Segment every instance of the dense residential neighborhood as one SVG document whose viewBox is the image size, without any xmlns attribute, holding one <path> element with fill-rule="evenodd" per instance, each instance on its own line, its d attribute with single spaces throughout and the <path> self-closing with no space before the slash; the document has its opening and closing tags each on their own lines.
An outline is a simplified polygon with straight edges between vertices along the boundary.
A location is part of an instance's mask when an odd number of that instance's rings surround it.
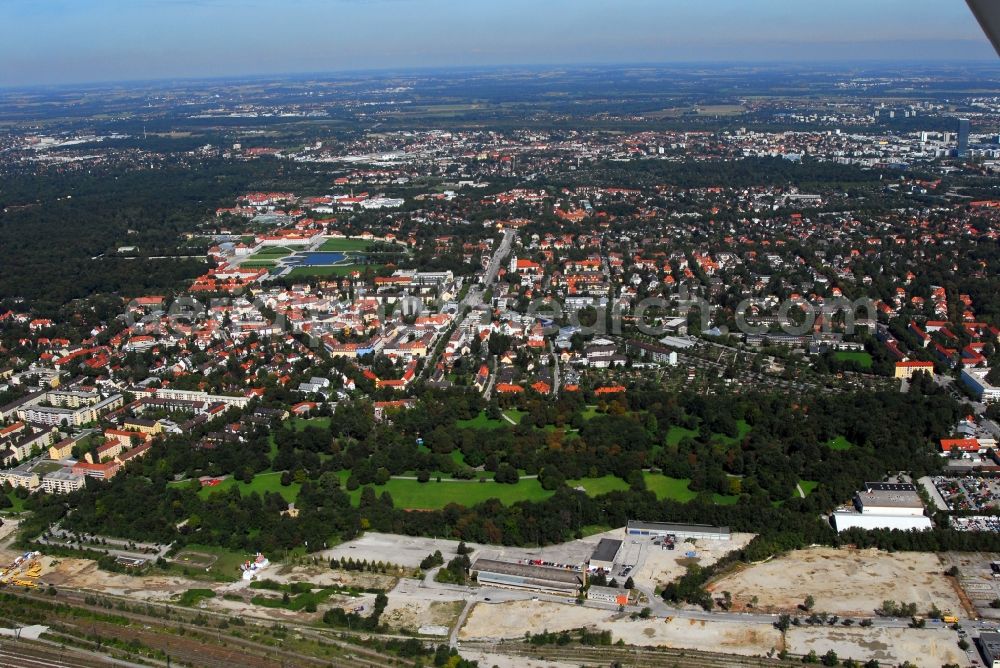
<svg viewBox="0 0 1000 668">
<path fill-rule="evenodd" d="M 0 463 L 0 608 L 14 620 L 38 622 L 32 652 L 54 651 L 44 643 L 104 643 L 122 661 L 231 666 L 226 643 L 246 649 L 248 665 L 757 665 L 981 665 L 1000 616 L 1000 278 L 999 105 L 993 69 L 942 70 L 915 68 L 869 76 L 852 70 L 784 74 L 615 69 L 614 99 L 585 72 L 551 72 L 560 97 L 536 90 L 511 74 L 360 76 L 348 86 L 326 79 L 193 83 L 122 91 L 73 115 L 39 119 L 31 97 L 6 96 L 0 132 Z M 94 615 L 94 630 L 77 633 L 76 616 Z"/>
</svg>

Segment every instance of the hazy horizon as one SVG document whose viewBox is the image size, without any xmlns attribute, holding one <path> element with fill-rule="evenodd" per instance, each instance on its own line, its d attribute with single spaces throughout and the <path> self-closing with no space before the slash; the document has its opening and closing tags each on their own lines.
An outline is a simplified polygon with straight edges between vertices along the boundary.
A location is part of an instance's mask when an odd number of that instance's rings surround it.
<svg viewBox="0 0 1000 668">
<path fill-rule="evenodd" d="M 427 69 L 700 64 L 845 64 L 870 62 L 986 63 L 997 59 L 964 2 L 941 3 L 933 0 L 841 0 L 835 3 L 804 3 L 793 0 L 714 0 L 697 4 L 675 0 L 621 0 L 613 4 L 594 0 L 551 0 L 545 4 L 514 0 L 499 4 L 466 0 L 246 0 L 52 0 L 46 1 L 0 0 L 0 22 L 15 27 L 0 45 L 0 87 L 139 81 L 311 75 L 354 72 Z"/>
</svg>

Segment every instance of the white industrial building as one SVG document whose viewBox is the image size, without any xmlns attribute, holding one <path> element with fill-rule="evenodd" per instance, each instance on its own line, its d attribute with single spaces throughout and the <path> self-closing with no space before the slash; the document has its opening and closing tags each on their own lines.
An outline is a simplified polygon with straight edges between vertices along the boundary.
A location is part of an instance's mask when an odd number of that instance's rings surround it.
<svg viewBox="0 0 1000 668">
<path fill-rule="evenodd" d="M 845 510 L 835 511 L 830 518 L 834 526 L 839 531 L 855 528 L 866 530 L 886 529 L 891 530 L 927 530 L 932 528 L 931 519 L 925 516 L 923 503 L 914 485 L 906 483 L 888 483 L 870 482 L 865 484 L 865 488 L 857 492 L 854 498 L 855 510 Z"/>
</svg>

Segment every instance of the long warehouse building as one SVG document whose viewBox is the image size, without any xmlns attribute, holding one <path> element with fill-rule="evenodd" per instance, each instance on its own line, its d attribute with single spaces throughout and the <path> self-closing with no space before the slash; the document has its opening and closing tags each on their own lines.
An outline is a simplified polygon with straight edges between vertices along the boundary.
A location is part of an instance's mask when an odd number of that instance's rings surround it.
<svg viewBox="0 0 1000 668">
<path fill-rule="evenodd" d="M 575 596 L 584 584 L 584 574 L 580 571 L 479 558 L 470 569 L 476 572 L 478 584 L 507 588 L 522 589 Z"/>
<path fill-rule="evenodd" d="M 677 540 L 682 541 L 688 538 L 710 540 L 731 540 L 731 535 L 729 527 L 721 527 L 697 524 L 683 524 L 635 521 L 629 520 L 626 526 L 626 534 L 630 536 L 640 536 L 663 537 L 672 534 Z"/>
</svg>

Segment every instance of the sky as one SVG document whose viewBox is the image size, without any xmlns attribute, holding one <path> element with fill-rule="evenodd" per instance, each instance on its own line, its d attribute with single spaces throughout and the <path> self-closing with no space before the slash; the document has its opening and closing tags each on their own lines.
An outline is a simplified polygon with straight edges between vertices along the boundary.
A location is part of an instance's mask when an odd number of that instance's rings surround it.
<svg viewBox="0 0 1000 668">
<path fill-rule="evenodd" d="M 998 59 L 962 0 L 0 0 L 0 86 L 11 86 L 137 80 L 465 66 L 701 62 L 821 62 L 902 60 L 932 63 L 946 61 L 989 61 Z"/>
</svg>

